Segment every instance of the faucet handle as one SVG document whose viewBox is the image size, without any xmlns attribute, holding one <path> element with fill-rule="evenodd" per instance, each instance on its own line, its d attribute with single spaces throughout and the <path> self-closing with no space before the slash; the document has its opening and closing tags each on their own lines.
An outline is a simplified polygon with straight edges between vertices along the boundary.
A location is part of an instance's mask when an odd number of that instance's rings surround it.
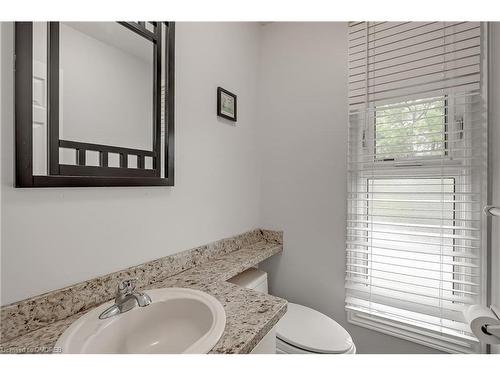
<svg viewBox="0 0 500 375">
<path fill-rule="evenodd" d="M 118 285 L 117 292 L 117 296 L 124 296 L 133 293 L 136 287 L 137 279 L 138 278 L 131 278 L 133 279 L 128 279 L 120 281 Z"/>
</svg>

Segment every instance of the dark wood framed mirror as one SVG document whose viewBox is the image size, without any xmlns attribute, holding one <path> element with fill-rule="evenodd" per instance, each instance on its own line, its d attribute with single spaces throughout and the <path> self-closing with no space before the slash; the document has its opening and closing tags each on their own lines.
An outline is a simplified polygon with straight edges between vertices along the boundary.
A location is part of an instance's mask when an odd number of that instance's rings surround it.
<svg viewBox="0 0 500 375">
<path fill-rule="evenodd" d="M 174 101 L 175 23 L 169 22 L 15 22 L 15 139 L 16 187 L 139 186 L 174 186 Z"/>
</svg>

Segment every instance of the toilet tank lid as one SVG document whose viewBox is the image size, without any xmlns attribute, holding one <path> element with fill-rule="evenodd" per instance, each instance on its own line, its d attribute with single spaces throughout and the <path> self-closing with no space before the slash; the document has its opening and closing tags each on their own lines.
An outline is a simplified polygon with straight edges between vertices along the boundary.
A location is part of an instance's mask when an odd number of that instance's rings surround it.
<svg viewBox="0 0 500 375">
<path fill-rule="evenodd" d="M 307 351 L 318 353 L 344 353 L 351 349 L 353 345 L 352 339 L 348 332 L 339 324 L 334 320 L 323 314 L 310 308 L 300 305 L 289 302 L 287 311 L 283 317 L 278 323 L 276 333 L 278 338 L 292 345 Z"/>
<path fill-rule="evenodd" d="M 252 289 L 256 287 L 261 284 L 267 280 L 267 273 L 255 268 L 250 268 L 228 280 L 228 282 L 247 288 Z"/>
</svg>

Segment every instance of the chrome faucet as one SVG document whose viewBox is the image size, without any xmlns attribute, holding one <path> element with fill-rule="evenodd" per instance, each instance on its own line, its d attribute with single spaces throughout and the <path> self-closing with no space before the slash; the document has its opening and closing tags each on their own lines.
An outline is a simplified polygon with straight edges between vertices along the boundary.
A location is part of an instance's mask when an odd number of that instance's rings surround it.
<svg viewBox="0 0 500 375">
<path fill-rule="evenodd" d="M 137 306 L 144 307 L 151 304 L 152 300 L 146 293 L 136 292 L 135 291 L 137 279 L 128 279 L 120 282 L 118 285 L 117 291 L 115 299 L 115 303 L 100 314 L 99 319 L 104 319 L 121 314 L 130 310 Z"/>
</svg>

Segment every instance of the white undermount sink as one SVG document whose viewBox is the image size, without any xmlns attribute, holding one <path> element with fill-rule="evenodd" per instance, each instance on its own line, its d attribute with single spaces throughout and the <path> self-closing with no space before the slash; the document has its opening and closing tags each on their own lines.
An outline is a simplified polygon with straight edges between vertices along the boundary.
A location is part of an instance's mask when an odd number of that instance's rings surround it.
<svg viewBox="0 0 500 375">
<path fill-rule="evenodd" d="M 225 310 L 219 301 L 209 294 L 197 290 L 181 288 L 165 288 L 145 291 L 151 298 L 152 303 L 144 307 L 137 307 L 127 312 L 105 319 L 99 319 L 99 315 L 107 308 L 113 305 L 113 300 L 94 309 L 77 320 L 62 334 L 55 344 L 55 348 L 61 348 L 62 353 L 121 353 L 125 354 L 196 353 L 208 353 L 215 345 L 221 337 L 225 327 L 226 319 Z"/>
</svg>

